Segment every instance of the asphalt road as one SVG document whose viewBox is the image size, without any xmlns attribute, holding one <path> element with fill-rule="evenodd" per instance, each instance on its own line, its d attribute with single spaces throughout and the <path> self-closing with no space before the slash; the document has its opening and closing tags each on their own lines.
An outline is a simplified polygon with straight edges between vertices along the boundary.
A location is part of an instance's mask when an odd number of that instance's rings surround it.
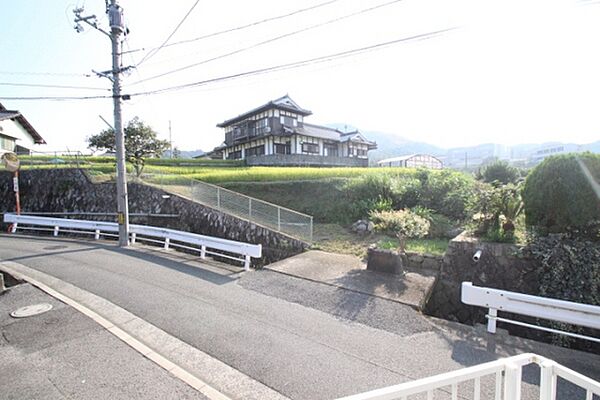
<svg viewBox="0 0 600 400">
<path fill-rule="evenodd" d="M 54 276 L 111 301 L 169 333 L 287 396 L 296 399 L 330 399 L 445 372 L 506 356 L 531 351 L 548 357 L 595 378 L 600 379 L 600 357 L 589 355 L 525 341 L 495 342 L 481 338 L 470 329 L 443 323 L 425 317 L 404 305 L 267 271 L 244 273 L 239 269 L 198 263 L 197 258 L 141 249 L 119 249 L 112 243 L 33 238 L 0 235 L 0 261 L 14 261 Z M 526 371 L 525 399 L 536 397 L 532 388 L 536 381 L 533 371 Z"/>
<path fill-rule="evenodd" d="M 192 399 L 207 400 L 204 396 L 147 359 L 87 317 L 28 284 L 23 284 L 14 287 L 0 297 L 0 398 L 5 399 L 126 399 Z M 21 307 L 40 303 L 52 304 L 53 308 L 46 313 L 26 318 L 11 318 L 9 313 Z"/>
</svg>

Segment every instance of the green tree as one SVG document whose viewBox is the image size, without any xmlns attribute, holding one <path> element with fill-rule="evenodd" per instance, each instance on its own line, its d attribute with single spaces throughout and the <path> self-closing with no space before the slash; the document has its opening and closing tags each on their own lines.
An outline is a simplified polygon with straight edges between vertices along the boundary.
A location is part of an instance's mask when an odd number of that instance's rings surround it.
<svg viewBox="0 0 600 400">
<path fill-rule="evenodd" d="M 136 176 L 140 176 L 144 168 L 146 158 L 159 157 L 169 146 L 169 142 L 165 140 L 161 140 L 157 138 L 157 133 L 137 117 L 128 122 L 124 129 L 125 143 L 125 153 L 126 160 L 134 166 Z M 106 129 L 97 134 L 87 138 L 89 148 L 95 151 L 100 150 L 115 152 L 116 150 L 115 134 L 113 129 Z"/>
<path fill-rule="evenodd" d="M 497 185 L 505 185 L 511 183 L 516 183 L 520 176 L 518 168 L 513 167 L 507 162 L 498 160 L 484 167 L 485 168 L 476 174 L 478 179 L 482 180 L 485 182 Z"/>
<path fill-rule="evenodd" d="M 526 180 L 523 192 L 523 197 L 527 225 L 539 227 L 552 232 L 564 232 L 571 228 L 581 230 L 594 221 L 600 221 L 600 155 L 589 153 L 573 153 L 564 155 L 548 157 L 531 171 Z"/>
</svg>

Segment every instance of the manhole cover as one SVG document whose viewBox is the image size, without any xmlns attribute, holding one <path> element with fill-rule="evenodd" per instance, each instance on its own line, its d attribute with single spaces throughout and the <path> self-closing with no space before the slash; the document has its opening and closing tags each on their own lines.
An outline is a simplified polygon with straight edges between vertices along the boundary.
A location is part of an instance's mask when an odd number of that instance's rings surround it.
<svg viewBox="0 0 600 400">
<path fill-rule="evenodd" d="M 15 318 L 21 318 L 28 317 L 44 313 L 52 309 L 53 305 L 46 303 L 41 303 L 39 304 L 31 305 L 20 308 L 10 313 L 10 315 Z"/>
</svg>

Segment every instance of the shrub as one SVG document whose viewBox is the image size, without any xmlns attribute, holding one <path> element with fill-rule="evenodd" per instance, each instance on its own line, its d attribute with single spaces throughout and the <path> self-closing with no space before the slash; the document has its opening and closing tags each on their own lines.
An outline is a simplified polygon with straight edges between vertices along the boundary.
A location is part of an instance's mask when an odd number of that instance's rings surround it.
<svg viewBox="0 0 600 400">
<path fill-rule="evenodd" d="M 377 211 L 371 212 L 370 217 L 375 225 L 375 229 L 390 234 L 410 238 L 420 238 L 426 236 L 430 226 L 429 221 L 412 212 L 409 210 L 398 210 L 396 211 Z"/>
<path fill-rule="evenodd" d="M 419 205 L 429 208 L 454 220 L 463 220 L 467 218 L 469 214 L 469 206 L 474 194 L 474 181 L 471 177 L 459 172 L 448 170 L 440 171 L 423 171 L 428 173 L 419 176 L 422 182 L 422 188 L 420 198 Z"/>
<path fill-rule="evenodd" d="M 600 155 L 588 153 L 548 157 L 529 174 L 525 182 L 523 197 L 527 225 L 540 227 L 551 232 L 563 232 L 571 228 L 585 227 L 590 221 L 600 219 L 600 189 L 597 189 L 600 178 Z M 594 192 L 595 186 L 599 193 Z"/>
<path fill-rule="evenodd" d="M 391 205 L 393 209 L 411 208 L 417 206 L 429 208 L 454 220 L 464 220 L 468 215 L 474 192 L 474 179 L 459 172 L 449 170 L 435 171 L 424 169 L 411 170 L 406 168 L 402 173 L 396 172 L 365 176 L 353 179 L 345 186 L 346 198 L 350 204 L 348 213 L 355 219 L 361 218 L 369 212 L 375 210 L 374 206 L 378 203 L 391 201 Z"/>
<path fill-rule="evenodd" d="M 495 161 L 485 167 L 481 173 L 481 180 L 487 183 L 503 184 L 516 183 L 520 176 L 518 169 L 509 165 L 509 163 L 505 161 Z"/>
<path fill-rule="evenodd" d="M 480 184 L 477 188 L 477 201 L 474 206 L 475 217 L 474 219 L 477 225 L 475 233 L 489 241 L 502 242 L 510 242 L 514 241 L 515 224 L 523 209 L 520 185 L 508 184 L 497 187 L 487 184 Z"/>
<path fill-rule="evenodd" d="M 412 212 L 425 219 L 431 224 L 428 231 L 427 237 L 432 238 L 449 238 L 449 233 L 456 225 L 447 217 L 441 214 L 435 212 L 429 209 L 419 206 L 418 206 L 411 209 Z"/>
</svg>

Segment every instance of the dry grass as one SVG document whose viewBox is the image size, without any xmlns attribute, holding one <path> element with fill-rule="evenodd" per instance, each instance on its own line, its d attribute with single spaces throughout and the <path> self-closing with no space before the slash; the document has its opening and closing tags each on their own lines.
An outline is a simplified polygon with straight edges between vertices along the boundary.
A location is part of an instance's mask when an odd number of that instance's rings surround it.
<svg viewBox="0 0 600 400">
<path fill-rule="evenodd" d="M 375 244 L 379 246 L 388 248 L 397 247 L 398 239 L 379 233 L 373 233 L 366 235 L 359 235 L 344 227 L 337 224 L 314 224 L 313 243 L 312 248 L 334 253 L 347 254 L 354 255 L 362 258 L 366 257 L 367 249 L 370 245 Z M 445 252 L 448 245 L 448 240 L 442 239 L 408 239 L 406 245 L 406 250 L 415 252 L 441 255 Z"/>
</svg>

